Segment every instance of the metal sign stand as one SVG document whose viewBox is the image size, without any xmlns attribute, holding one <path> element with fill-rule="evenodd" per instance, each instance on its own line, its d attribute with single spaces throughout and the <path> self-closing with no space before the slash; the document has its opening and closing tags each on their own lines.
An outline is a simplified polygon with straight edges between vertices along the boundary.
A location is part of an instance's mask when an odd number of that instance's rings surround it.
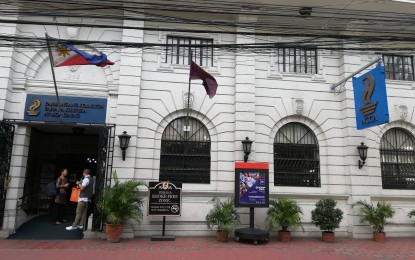
<svg viewBox="0 0 415 260">
<path fill-rule="evenodd" d="M 248 228 L 240 228 L 235 230 L 235 240 L 238 241 L 241 239 L 252 240 L 255 245 L 259 242 L 257 241 L 262 241 L 267 242 L 269 239 L 269 232 L 265 230 L 259 229 L 254 227 L 254 207 L 250 207 L 250 227 Z"/>
<path fill-rule="evenodd" d="M 382 55 L 381 55 L 373 61 L 366 65 L 350 75 L 345 78 L 337 83 L 331 84 L 330 89 L 330 91 L 334 91 L 336 88 L 337 87 L 341 85 L 351 78 L 369 67 L 378 62 L 382 60 Z"/>
<path fill-rule="evenodd" d="M 165 230 L 166 216 L 163 216 L 162 234 L 163 235 L 152 235 L 151 240 L 152 241 L 175 241 L 175 236 L 169 235 L 165 235 Z"/>
</svg>

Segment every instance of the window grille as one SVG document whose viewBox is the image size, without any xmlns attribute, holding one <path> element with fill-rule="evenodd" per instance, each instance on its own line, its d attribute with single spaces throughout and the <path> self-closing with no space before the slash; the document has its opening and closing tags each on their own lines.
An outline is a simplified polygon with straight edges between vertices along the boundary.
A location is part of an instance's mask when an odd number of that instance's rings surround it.
<svg viewBox="0 0 415 260">
<path fill-rule="evenodd" d="M 306 126 L 300 123 L 288 123 L 279 130 L 276 135 L 274 145 L 274 186 L 295 186 L 316 187 L 320 187 L 319 156 L 319 149 L 316 137 L 312 131 Z"/>
<path fill-rule="evenodd" d="M 277 50 L 279 70 L 282 72 L 307 73 L 305 74 L 317 74 L 317 51 L 314 49 L 307 49 L 285 48 L 281 48 Z"/>
<path fill-rule="evenodd" d="M 214 44 L 212 39 L 206 39 L 185 37 L 169 36 L 167 37 L 166 58 L 166 63 L 174 64 L 178 64 L 189 65 L 189 55 L 192 50 L 192 58 L 198 65 L 203 66 L 212 66 L 213 62 L 213 47 L 210 47 Z"/>
<path fill-rule="evenodd" d="M 407 56 L 387 55 L 383 55 L 383 60 L 385 68 L 385 77 L 388 79 L 397 80 L 410 81 L 414 81 L 413 59 L 412 56 Z"/>
<path fill-rule="evenodd" d="M 385 189 L 415 189 L 415 139 L 408 131 L 398 128 L 392 128 L 385 133 L 382 137 L 380 145 L 381 170 L 382 178 L 382 187 Z"/>
<path fill-rule="evenodd" d="M 187 117 L 181 117 L 172 121 L 166 128 L 163 133 L 161 143 L 160 174 L 160 181 L 166 181 L 188 183 L 210 183 L 210 148 L 211 146 L 209 133 L 207 129 L 200 121 L 193 118 L 189 118 L 189 123 L 187 123 Z M 190 131 L 184 131 L 186 125 L 190 125 Z"/>
</svg>

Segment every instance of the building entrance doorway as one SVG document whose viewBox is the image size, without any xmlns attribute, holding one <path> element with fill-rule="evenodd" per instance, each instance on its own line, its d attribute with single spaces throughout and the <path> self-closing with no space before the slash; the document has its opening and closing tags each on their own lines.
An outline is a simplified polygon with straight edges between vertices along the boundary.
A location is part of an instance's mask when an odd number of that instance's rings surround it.
<svg viewBox="0 0 415 260">
<path fill-rule="evenodd" d="M 67 211 L 74 211 L 75 203 L 69 201 L 71 188 L 75 186 L 75 182 L 80 180 L 82 176 L 82 171 L 86 168 L 90 168 L 93 177 L 97 171 L 99 143 L 99 129 L 95 128 L 64 127 L 60 126 L 32 126 L 30 140 L 28 161 L 23 193 L 27 196 L 26 203 L 22 208 L 26 213 L 45 212 L 49 211 L 49 204 L 46 187 L 49 182 L 54 182 L 59 177 L 61 169 L 68 168 L 68 175 L 67 177 L 70 182 L 67 199 Z"/>
<path fill-rule="evenodd" d="M 94 181 L 94 194 L 88 209 L 88 214 L 93 214 L 91 230 L 100 230 L 102 226 L 94 201 L 95 197 L 99 195 L 105 185 L 110 183 L 112 168 L 115 133 L 115 125 L 107 124 L 80 124 L 33 122 L 14 120 L 7 120 L 12 124 L 25 126 L 31 128 L 24 140 L 28 147 L 27 160 L 22 161 L 22 167 L 26 168 L 25 175 L 20 177 L 25 181 L 18 186 L 24 194 L 18 198 L 15 210 L 15 237 L 19 238 L 19 227 L 27 226 L 34 227 L 38 224 L 28 223 L 36 219 L 46 220 L 43 216 L 49 215 L 50 204 L 48 199 L 46 185 L 51 182 L 55 182 L 63 168 L 67 168 L 70 185 L 68 190 L 66 212 L 68 220 L 75 215 L 76 202 L 69 202 L 72 188 L 81 179 L 83 170 L 89 168 Z M 59 239 L 60 235 L 48 239 Z M 52 225 L 52 219 L 46 223 Z"/>
</svg>

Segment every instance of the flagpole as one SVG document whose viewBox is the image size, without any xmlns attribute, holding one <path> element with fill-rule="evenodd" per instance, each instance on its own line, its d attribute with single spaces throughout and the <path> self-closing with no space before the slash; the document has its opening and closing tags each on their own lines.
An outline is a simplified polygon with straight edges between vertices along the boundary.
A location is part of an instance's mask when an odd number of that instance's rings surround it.
<svg viewBox="0 0 415 260">
<path fill-rule="evenodd" d="M 49 37 L 47 33 L 45 31 L 45 37 L 47 45 L 49 56 L 50 63 L 54 86 L 57 99 L 58 105 L 59 116 L 61 119 L 61 116 L 60 101 L 57 87 L 55 74 L 54 70 L 54 66 L 53 61 L 51 47 L 50 49 Z"/>
<path fill-rule="evenodd" d="M 191 65 L 192 59 L 192 52 L 190 48 L 189 59 L 189 67 L 190 65 L 189 74 L 188 92 L 187 97 L 187 109 L 186 122 L 185 137 L 185 141 L 184 139 L 185 145 L 184 151 L 185 161 L 185 167 L 186 171 L 185 172 L 184 177 L 187 178 L 187 168 L 188 162 L 187 164 L 188 157 L 187 159 L 188 149 L 188 140 L 190 136 L 190 125 L 189 121 L 190 105 L 190 91 L 191 87 L 192 63 Z"/>
<path fill-rule="evenodd" d="M 187 123 L 186 130 L 190 131 L 189 117 L 190 109 L 190 98 L 191 80 L 191 68 L 192 56 L 192 52 L 190 49 L 189 58 L 189 64 L 190 68 L 189 77 L 188 89 L 187 100 L 187 114 L 186 119 Z"/>
</svg>

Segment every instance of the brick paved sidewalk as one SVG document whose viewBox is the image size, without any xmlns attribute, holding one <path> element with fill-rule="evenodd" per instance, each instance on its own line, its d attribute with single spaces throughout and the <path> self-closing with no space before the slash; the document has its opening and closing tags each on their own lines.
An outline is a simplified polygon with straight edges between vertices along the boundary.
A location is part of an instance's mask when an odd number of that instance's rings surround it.
<svg viewBox="0 0 415 260">
<path fill-rule="evenodd" d="M 148 238 L 125 239 L 118 243 L 109 243 L 104 240 L 94 239 L 72 240 L 0 240 L 0 259 L 20 260 L 45 259 L 62 260 L 69 259 L 73 260 L 83 259 L 94 260 L 109 259 L 113 260 L 124 259 L 187 259 L 197 260 L 212 259 L 241 260 L 248 259 L 252 260 L 279 259 L 335 259 L 415 259 L 415 238 L 390 238 L 384 243 L 377 243 L 367 239 L 353 239 L 337 238 L 335 243 L 326 243 L 317 238 L 298 238 L 286 243 L 280 242 L 273 238 L 267 243 L 256 245 L 250 243 L 230 241 L 225 243 L 216 242 L 214 237 L 177 237 L 175 241 L 152 241 Z"/>
</svg>

